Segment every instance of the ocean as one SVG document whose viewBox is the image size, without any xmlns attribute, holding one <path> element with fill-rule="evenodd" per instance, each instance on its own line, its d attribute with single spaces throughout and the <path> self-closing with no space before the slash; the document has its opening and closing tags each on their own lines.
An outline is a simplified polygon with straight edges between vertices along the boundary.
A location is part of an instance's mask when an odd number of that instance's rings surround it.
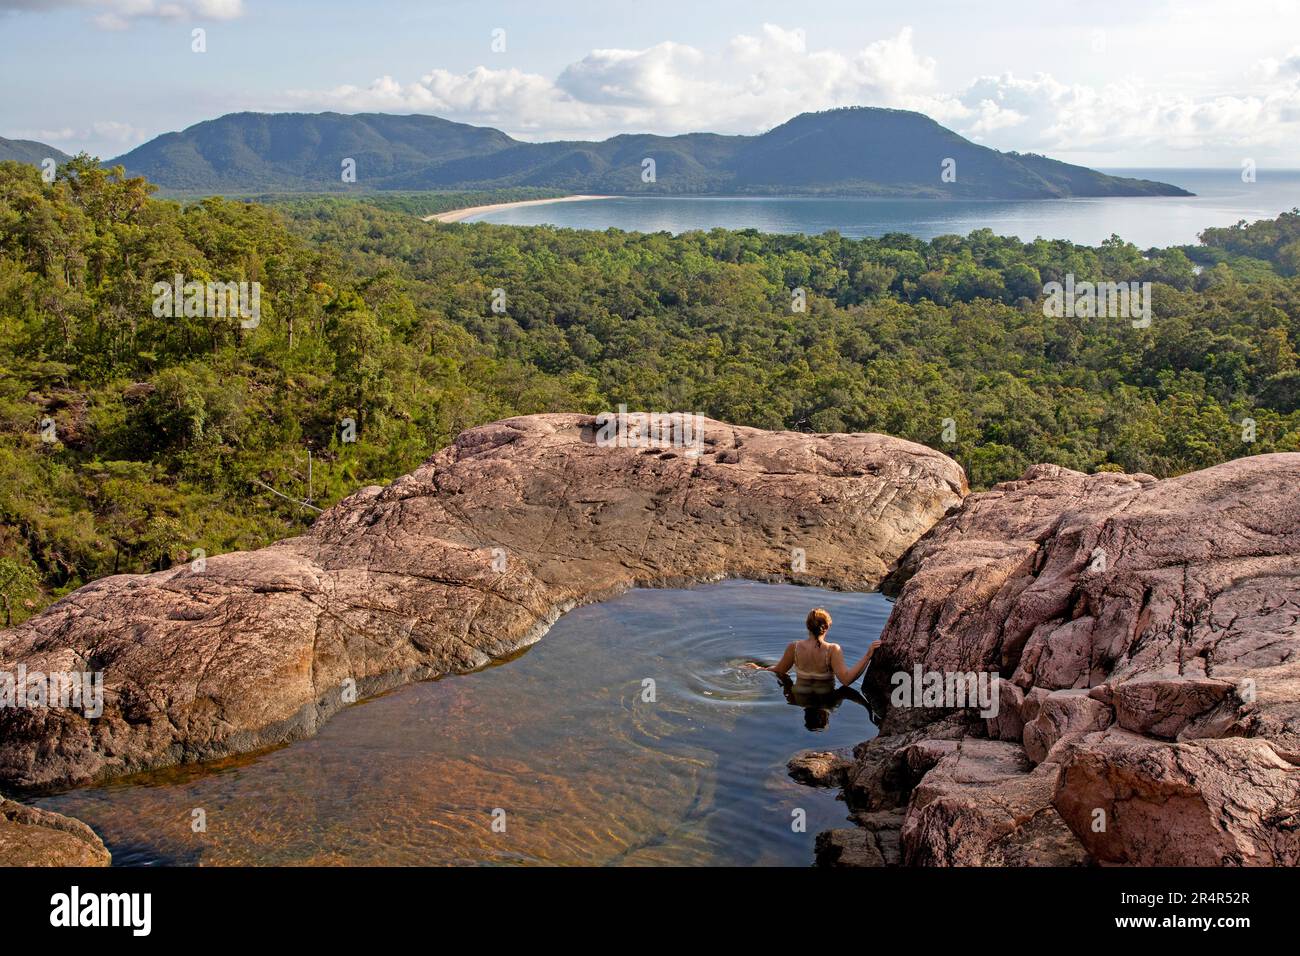
<svg viewBox="0 0 1300 956">
<path fill-rule="evenodd" d="M 1026 240 L 1041 237 L 1095 246 L 1114 234 L 1143 248 L 1193 244 L 1202 228 L 1273 217 L 1300 205 L 1300 170 L 1259 170 L 1255 183 L 1242 182 L 1240 169 L 1109 169 L 1112 174 L 1153 179 L 1178 185 L 1197 194 L 1191 197 L 1144 197 L 1035 200 L 952 200 L 792 197 L 624 197 L 511 208 L 478 215 L 466 220 L 519 225 L 550 224 L 568 228 L 678 233 L 719 227 L 777 233 L 820 234 L 832 230 L 854 238 L 904 232 L 926 239 L 947 234 L 964 235 L 981 228 Z"/>
</svg>

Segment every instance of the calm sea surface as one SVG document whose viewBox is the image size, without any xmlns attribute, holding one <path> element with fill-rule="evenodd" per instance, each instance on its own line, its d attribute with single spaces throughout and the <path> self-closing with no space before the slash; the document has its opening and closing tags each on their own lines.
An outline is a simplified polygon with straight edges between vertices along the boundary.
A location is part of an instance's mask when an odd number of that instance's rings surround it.
<svg viewBox="0 0 1300 956">
<path fill-rule="evenodd" d="M 201 865 L 676 864 L 811 865 L 816 832 L 846 823 L 846 809 L 831 791 L 803 787 L 788 779 L 785 762 L 800 749 L 848 747 L 877 734 L 864 701 L 852 690 L 827 700 L 790 702 L 773 674 L 740 668 L 744 660 L 776 661 L 789 641 L 803 636 L 803 620 L 811 606 L 824 605 L 835 618 L 831 635 L 855 661 L 883 629 L 891 604 L 881 596 L 735 581 L 685 590 L 636 590 L 608 602 L 580 608 L 562 617 L 542 641 L 513 658 L 476 673 L 412 685 L 342 711 L 312 738 L 256 754 L 202 766 L 175 769 L 41 799 L 38 805 L 73 815 L 95 827 L 120 865 Z M 196 808 L 205 812 L 207 832 L 195 833 L 191 825 Z M 504 810 L 504 833 L 491 828 L 496 809 Z M 803 833 L 792 827 L 796 809 L 807 814 Z"/>
<path fill-rule="evenodd" d="M 975 201 L 751 197 L 737 198 L 634 197 L 540 205 L 497 211 L 466 220 L 523 225 L 552 224 L 563 227 L 676 233 L 718 227 L 778 233 L 819 234 L 833 229 L 849 237 L 879 236 L 891 232 L 905 232 L 926 239 L 945 234 L 966 234 L 981 227 L 1026 240 L 1041 237 L 1094 245 L 1115 234 L 1144 248 L 1195 243 L 1198 232 L 1206 227 L 1269 218 L 1300 205 L 1300 170 L 1259 171 L 1255 183 L 1242 183 L 1240 170 L 1110 169 L 1105 172 L 1173 183 L 1197 194 L 1191 197 L 1117 198 L 1010 201 Z"/>
</svg>

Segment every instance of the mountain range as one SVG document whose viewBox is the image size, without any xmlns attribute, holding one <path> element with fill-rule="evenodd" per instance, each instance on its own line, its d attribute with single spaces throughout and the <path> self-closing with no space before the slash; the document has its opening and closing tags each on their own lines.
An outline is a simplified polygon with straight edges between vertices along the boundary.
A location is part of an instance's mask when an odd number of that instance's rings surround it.
<svg viewBox="0 0 1300 956">
<path fill-rule="evenodd" d="M 8 139 L 0 137 L 0 161 L 15 161 L 39 166 L 46 158 L 52 158 L 59 164 L 67 161 L 70 157 L 65 153 L 53 147 L 36 141 Z"/>
<path fill-rule="evenodd" d="M 681 135 L 623 134 L 601 141 L 521 142 L 494 128 L 471 126 L 428 115 L 301 113 L 233 113 L 160 136 L 110 161 L 171 191 L 193 193 L 354 190 L 478 190 L 531 187 L 604 194 L 893 196 L 934 198 L 1009 199 L 1190 194 L 1177 186 L 1145 180 L 1117 177 L 1034 154 L 1003 152 L 976 144 L 918 112 L 858 107 L 802 114 L 759 135 L 685 134 Z M 354 162 L 355 183 L 343 182 L 345 160 Z M 644 173 L 653 159 L 653 178 Z"/>
</svg>

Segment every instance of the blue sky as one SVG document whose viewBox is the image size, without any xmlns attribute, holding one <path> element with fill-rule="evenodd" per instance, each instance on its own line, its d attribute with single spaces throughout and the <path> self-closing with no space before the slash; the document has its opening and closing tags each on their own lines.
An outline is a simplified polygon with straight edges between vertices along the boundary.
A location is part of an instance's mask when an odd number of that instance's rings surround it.
<svg viewBox="0 0 1300 956">
<path fill-rule="evenodd" d="M 976 141 L 1101 166 L 1237 166 L 1246 156 L 1263 165 L 1300 167 L 1300 1 L 1260 0 L 1243 7 L 1217 2 L 895 2 L 590 2 L 361 2 L 277 0 L 0 0 L 0 78 L 8 92 L 0 109 L 0 134 L 112 157 L 157 134 L 235 110 L 428 113 L 500 128 L 523 139 L 600 138 L 620 132 L 760 132 L 804 110 L 854 104 L 919 109 Z M 195 28 L 206 30 L 206 53 L 191 51 Z"/>
</svg>

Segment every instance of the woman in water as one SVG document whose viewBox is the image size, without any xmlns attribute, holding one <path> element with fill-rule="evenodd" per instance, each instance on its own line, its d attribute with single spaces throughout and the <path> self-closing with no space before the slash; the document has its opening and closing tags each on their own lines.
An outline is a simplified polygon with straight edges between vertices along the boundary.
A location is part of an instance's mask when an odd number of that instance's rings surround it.
<svg viewBox="0 0 1300 956">
<path fill-rule="evenodd" d="M 805 639 L 790 643 L 777 664 L 765 667 L 754 663 L 746 665 L 752 668 L 771 671 L 784 678 L 792 666 L 796 672 L 799 687 L 807 686 L 810 691 L 833 690 L 836 678 L 844 685 L 850 685 L 858 679 L 867 668 L 879 641 L 874 642 L 860 660 L 851 668 L 846 667 L 840 644 L 826 642 L 825 636 L 832 623 L 831 615 L 823 608 L 818 607 L 809 612 L 806 621 L 808 635 Z"/>
</svg>

